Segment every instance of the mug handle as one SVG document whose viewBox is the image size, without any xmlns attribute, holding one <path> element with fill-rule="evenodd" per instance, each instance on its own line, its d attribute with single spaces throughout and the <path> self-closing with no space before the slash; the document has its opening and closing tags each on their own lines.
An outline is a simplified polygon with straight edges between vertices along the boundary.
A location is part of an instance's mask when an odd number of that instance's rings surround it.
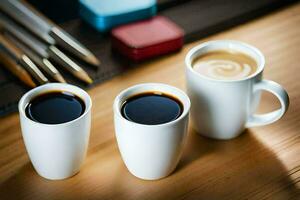
<svg viewBox="0 0 300 200">
<path fill-rule="evenodd" d="M 250 116 L 246 124 L 246 127 L 250 127 L 261 126 L 265 125 L 270 124 L 278 120 L 284 115 L 287 110 L 289 106 L 289 97 L 287 93 L 283 87 L 277 83 L 269 80 L 262 80 L 256 83 L 255 83 L 253 87 L 254 93 L 261 90 L 264 90 L 269 92 L 276 96 L 280 102 L 281 106 L 282 107 L 274 111 L 264 114 L 254 114 Z"/>
</svg>

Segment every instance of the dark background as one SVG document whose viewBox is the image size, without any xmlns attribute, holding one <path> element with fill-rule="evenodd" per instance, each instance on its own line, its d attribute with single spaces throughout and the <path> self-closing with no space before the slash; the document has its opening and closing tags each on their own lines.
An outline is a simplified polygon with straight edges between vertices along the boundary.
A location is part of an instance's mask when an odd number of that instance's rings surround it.
<svg viewBox="0 0 300 200">
<path fill-rule="evenodd" d="M 166 17 L 173 21 L 185 31 L 185 36 L 184 38 L 186 43 L 194 41 L 206 36 L 229 28 L 248 21 L 264 14 L 295 2 L 295 0 L 261 0 L 257 1 L 249 0 L 189 0 L 185 1 L 181 0 L 160 0 L 158 3 L 158 14 Z M 81 82 L 75 79 L 57 65 L 58 68 L 69 83 L 74 84 L 86 89 L 100 83 L 134 67 L 140 67 L 140 63 L 133 63 L 120 55 L 111 49 L 110 38 L 109 33 L 100 33 L 80 19 L 78 15 L 78 7 L 79 5 L 77 0 L 29 0 L 27 1 L 68 32 L 89 49 L 100 59 L 102 63 L 98 70 L 78 60 L 76 60 L 87 72 L 93 78 L 94 83 L 88 86 Z M 0 117 L 12 112 L 17 111 L 17 104 L 21 96 L 30 89 L 25 86 L 16 78 L 0 66 Z"/>
</svg>

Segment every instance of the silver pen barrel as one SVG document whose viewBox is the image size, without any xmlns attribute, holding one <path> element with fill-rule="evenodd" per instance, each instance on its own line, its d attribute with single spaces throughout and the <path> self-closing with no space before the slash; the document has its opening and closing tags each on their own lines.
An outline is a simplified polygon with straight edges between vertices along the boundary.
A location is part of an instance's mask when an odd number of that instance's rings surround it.
<svg viewBox="0 0 300 200">
<path fill-rule="evenodd" d="M 41 84 L 43 84 L 49 82 L 47 78 L 46 77 L 31 60 L 30 58 L 29 58 L 13 44 L 4 37 L 2 36 L 4 35 L 0 35 L 0 42 L 2 46 L 3 49 L 14 59 L 19 63 L 24 66 L 29 73 Z"/>
<path fill-rule="evenodd" d="M 30 34 L 28 32 L 18 25 L 13 21 L 1 13 L 0 14 L 0 26 L 7 32 L 14 36 L 14 38 L 18 39 L 20 41 L 29 48 L 31 49 L 40 56 L 46 58 L 47 58 L 47 45 L 36 38 Z"/>
<path fill-rule="evenodd" d="M 30 10 L 29 8 L 23 5 L 24 4 L 19 1 L 13 0 L 2 0 L 0 4 L 0 9 L 7 14 L 16 21 L 23 25 L 25 27 L 41 39 L 48 43 L 49 44 L 55 44 L 55 40 L 47 33 L 51 30 L 52 26 L 47 23 Z"/>
<path fill-rule="evenodd" d="M 21 64 L 26 67 L 26 68 L 29 72 L 40 84 L 44 84 L 49 82 L 49 81 L 44 75 L 32 61 L 29 57 L 24 54 L 21 58 L 20 61 Z"/>
<path fill-rule="evenodd" d="M 48 34 L 54 38 L 57 43 L 58 44 L 66 49 L 70 52 L 74 54 L 81 59 L 95 66 L 96 66 L 100 65 L 100 61 L 87 49 L 80 44 L 80 43 L 67 33 L 59 28 L 55 27 L 54 27 L 50 30 L 52 31 Z"/>
<path fill-rule="evenodd" d="M 11 41 L 20 49 L 24 52 L 26 52 L 26 55 L 41 68 L 48 74 L 57 81 L 63 83 L 65 83 L 66 82 L 62 75 L 59 72 L 47 58 L 43 58 L 38 55 L 26 46 L 20 42 L 12 36 L 7 34 L 5 34 L 5 37 L 9 39 Z"/>
<path fill-rule="evenodd" d="M 73 61 L 63 53 L 57 48 L 54 46 L 50 46 L 49 49 L 48 54 L 49 52 L 50 57 L 60 64 L 65 67 L 65 69 L 81 80 L 89 84 L 90 84 L 93 82 L 92 80 L 86 72 Z"/>
<path fill-rule="evenodd" d="M 17 25 L 11 20 L 4 16 L 0 12 L 0 23 L 7 32 L 12 35 L 37 54 L 43 58 L 51 59 L 49 58 L 51 58 L 57 62 L 68 71 L 76 77 L 81 80 L 89 84 L 92 83 L 92 80 L 84 70 L 76 63 L 61 51 L 54 46 L 52 45 L 48 46 L 48 45 L 42 42 Z"/>
<path fill-rule="evenodd" d="M 100 62 L 90 51 L 79 42 L 67 33 L 52 23 L 47 20 L 43 17 L 41 13 L 34 9 L 29 7 L 26 3 L 15 0 L 5 0 L 0 2 L 0 9 L 3 11 L 16 21 L 21 24 L 41 39 L 49 44 L 54 45 L 58 44 L 64 48 L 86 62 L 95 66 L 99 66 Z"/>
</svg>

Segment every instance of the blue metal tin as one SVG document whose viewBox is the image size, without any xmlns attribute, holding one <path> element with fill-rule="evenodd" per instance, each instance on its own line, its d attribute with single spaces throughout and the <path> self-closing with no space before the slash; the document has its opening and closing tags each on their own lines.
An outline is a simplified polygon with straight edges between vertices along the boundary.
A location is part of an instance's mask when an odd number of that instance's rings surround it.
<svg viewBox="0 0 300 200">
<path fill-rule="evenodd" d="M 139 20 L 148 18 L 154 16 L 156 13 L 156 0 L 80 0 L 79 12 L 82 18 L 88 23 L 100 31 L 103 32 L 107 31 L 116 26 Z"/>
</svg>

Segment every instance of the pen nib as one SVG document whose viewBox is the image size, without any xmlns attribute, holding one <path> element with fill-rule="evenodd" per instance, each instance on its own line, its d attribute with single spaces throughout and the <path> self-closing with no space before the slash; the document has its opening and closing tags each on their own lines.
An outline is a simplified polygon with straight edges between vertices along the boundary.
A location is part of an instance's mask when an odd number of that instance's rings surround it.
<svg viewBox="0 0 300 200">
<path fill-rule="evenodd" d="M 83 81 L 89 84 L 93 83 L 93 81 L 90 77 L 85 71 L 81 70 L 80 71 L 76 73 L 76 76 Z"/>
<path fill-rule="evenodd" d="M 95 66 L 98 66 L 102 63 L 93 55 L 88 55 L 90 56 L 86 57 L 85 61 L 86 59 L 86 63 L 87 62 Z"/>
</svg>

